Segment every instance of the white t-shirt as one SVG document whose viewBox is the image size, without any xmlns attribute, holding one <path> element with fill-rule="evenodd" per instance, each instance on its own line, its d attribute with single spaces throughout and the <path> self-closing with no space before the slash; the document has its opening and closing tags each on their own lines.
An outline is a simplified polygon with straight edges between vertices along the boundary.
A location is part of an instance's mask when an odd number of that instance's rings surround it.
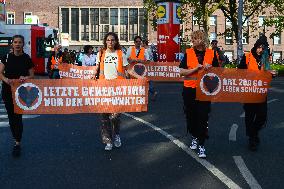
<svg viewBox="0 0 284 189">
<path fill-rule="evenodd" d="M 117 69 L 118 71 L 118 58 L 117 51 L 113 52 L 107 52 L 106 50 L 105 54 L 104 63 L 104 71 L 105 79 L 116 79 L 118 76 Z M 122 52 L 123 56 L 123 67 L 128 66 L 129 63 L 128 62 L 124 54 Z M 100 63 L 100 51 L 97 55 L 96 61 L 96 65 L 99 65 Z"/>
<path fill-rule="evenodd" d="M 82 60 L 82 66 L 95 66 L 96 64 L 96 56 L 92 54 L 91 54 L 89 58 L 89 56 L 85 54 Z"/>
</svg>

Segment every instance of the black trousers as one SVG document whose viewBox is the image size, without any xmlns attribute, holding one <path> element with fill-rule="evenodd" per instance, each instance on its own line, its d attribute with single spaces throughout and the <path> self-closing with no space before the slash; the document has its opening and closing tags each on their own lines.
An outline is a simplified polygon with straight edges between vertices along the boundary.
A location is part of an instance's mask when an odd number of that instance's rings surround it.
<svg viewBox="0 0 284 189">
<path fill-rule="evenodd" d="M 184 87 L 183 90 L 184 110 L 185 115 L 186 117 L 187 127 L 187 131 L 194 137 L 198 138 L 199 142 L 200 145 L 204 145 L 205 139 L 208 138 L 208 126 L 209 114 L 211 110 L 211 102 L 207 101 L 200 101 L 196 100 L 196 88 Z"/>
<path fill-rule="evenodd" d="M 262 103 L 248 103 L 244 104 L 245 116 L 246 134 L 248 136 L 252 138 L 255 137 L 257 137 L 259 130 L 265 126 L 266 125 L 267 117 L 267 101 L 266 101 Z"/>
<path fill-rule="evenodd" d="M 103 113 L 102 115 L 101 113 L 101 124 L 102 122 L 101 129 L 101 133 L 102 141 L 104 144 L 111 143 L 115 135 L 119 135 L 120 131 L 120 114 Z"/>
<path fill-rule="evenodd" d="M 14 113 L 14 107 L 13 102 L 11 88 L 8 86 L 4 86 L 3 84 L 2 89 L 2 99 L 3 99 L 8 116 L 10 128 L 14 139 L 16 140 L 14 141 L 20 142 L 22 138 L 23 128 L 22 114 L 18 114 Z"/>
</svg>

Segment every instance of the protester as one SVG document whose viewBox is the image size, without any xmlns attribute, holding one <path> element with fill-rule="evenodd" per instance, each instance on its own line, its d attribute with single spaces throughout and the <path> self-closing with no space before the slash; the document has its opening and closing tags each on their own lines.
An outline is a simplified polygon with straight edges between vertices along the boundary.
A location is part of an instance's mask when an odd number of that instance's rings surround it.
<svg viewBox="0 0 284 189">
<path fill-rule="evenodd" d="M 260 143 L 259 132 L 266 124 L 267 118 L 267 98 L 264 102 L 260 103 L 245 103 L 243 107 L 245 111 L 245 116 L 246 134 L 249 138 L 249 149 L 252 151 L 256 151 L 257 149 L 258 144 Z M 265 58 L 263 58 L 265 54 L 270 55 L 268 54 L 270 53 L 264 51 L 268 49 L 268 45 L 267 38 L 263 35 L 258 39 L 249 53 L 245 54 L 242 58 L 241 62 L 238 67 L 238 68 L 242 69 L 255 70 L 266 70 L 268 66 L 264 65 L 270 63 L 264 59 L 269 59 L 269 56 Z M 273 74 L 275 74 L 273 71 L 269 71 Z"/>
<path fill-rule="evenodd" d="M 96 62 L 96 57 L 97 56 L 93 55 L 93 46 L 89 45 L 85 45 L 87 46 L 84 46 L 84 56 L 82 60 L 82 66 L 95 66 Z"/>
<path fill-rule="evenodd" d="M 208 138 L 208 123 L 209 115 L 211 108 L 211 102 L 205 101 L 200 101 L 196 100 L 197 73 L 199 70 L 204 69 L 206 70 L 213 66 L 218 67 L 219 66 L 217 58 L 212 49 L 207 48 L 207 37 L 203 31 L 198 30 L 193 32 L 191 38 L 193 44 L 192 48 L 187 49 L 184 57 L 180 64 L 180 74 L 185 77 L 184 85 L 183 89 L 184 111 L 186 117 L 187 127 L 187 131 L 192 134 L 192 139 L 190 148 L 194 150 L 198 148 L 198 154 L 200 158 L 206 158 L 204 143 L 206 138 Z"/>
<path fill-rule="evenodd" d="M 144 47 L 140 45 L 142 45 L 142 39 L 140 36 L 136 36 L 134 39 L 134 43 L 135 45 L 128 48 L 126 56 L 129 63 L 131 64 L 140 63 L 145 64 L 149 63 L 151 59 L 150 59 L 148 50 Z M 149 85 L 149 91 L 151 95 L 152 93 L 152 100 L 155 100 L 158 93 L 153 86 L 153 84 L 150 80 Z"/>
<path fill-rule="evenodd" d="M 24 41 L 24 37 L 21 35 L 15 35 L 12 39 L 12 45 L 13 51 L 6 56 L 1 59 L 0 64 L 0 78 L 3 82 L 2 83 L 2 96 L 8 116 L 10 128 L 14 139 L 15 140 L 15 144 L 13 148 L 12 154 L 16 157 L 20 156 L 21 152 L 21 142 L 23 130 L 23 126 L 22 115 L 14 113 L 14 108 L 12 96 L 11 85 L 18 80 L 19 82 L 25 82 L 26 79 L 30 79 L 34 77 L 34 72 L 33 68 L 34 66 L 29 55 L 23 52 Z M 16 78 L 17 80 L 12 80 Z"/>
<path fill-rule="evenodd" d="M 216 55 L 220 66 L 224 66 L 224 65 L 226 61 L 226 56 L 225 58 L 224 54 L 218 46 L 218 41 L 216 40 L 212 40 L 211 42 L 211 46 L 214 51 L 214 55 Z"/>
<path fill-rule="evenodd" d="M 154 58 L 152 50 L 149 46 L 148 44 L 148 40 L 143 40 L 142 47 L 144 47 L 148 55 L 150 61 L 154 61 L 154 59 L 152 58 Z M 149 91 L 151 95 L 152 93 L 152 97 L 151 100 L 154 101 L 155 101 L 158 94 L 158 93 L 155 88 L 154 85 L 153 81 L 149 81 Z"/>
<path fill-rule="evenodd" d="M 82 66 L 82 62 L 84 55 L 83 51 L 84 52 L 85 51 L 80 50 L 77 55 L 76 58 L 76 62 L 78 66 Z"/>
<path fill-rule="evenodd" d="M 142 79 L 143 77 L 134 72 L 130 67 L 129 63 L 128 63 L 126 58 L 122 51 L 117 34 L 112 32 L 108 32 L 105 36 L 103 41 L 104 47 L 98 52 L 96 60 L 96 69 L 99 74 L 99 78 L 102 79 L 112 80 L 117 79 L 125 79 L 125 68 L 129 74 L 135 78 Z M 106 144 L 105 150 L 112 150 L 113 142 L 115 147 L 121 147 L 120 128 L 120 113 L 102 113 L 102 121 L 101 134 L 103 143 Z"/>
<path fill-rule="evenodd" d="M 54 79 L 60 79 L 59 68 L 58 70 L 58 65 L 62 63 L 62 54 L 61 47 L 62 49 L 61 45 L 58 45 L 54 47 L 54 51 L 51 56 L 48 60 L 47 66 L 47 70 L 48 72 L 49 78 Z"/>
<path fill-rule="evenodd" d="M 64 50 L 62 54 L 62 62 L 65 63 L 72 64 L 73 62 L 70 52 L 71 53 L 70 51 L 69 53 L 67 48 L 64 48 Z"/>
</svg>

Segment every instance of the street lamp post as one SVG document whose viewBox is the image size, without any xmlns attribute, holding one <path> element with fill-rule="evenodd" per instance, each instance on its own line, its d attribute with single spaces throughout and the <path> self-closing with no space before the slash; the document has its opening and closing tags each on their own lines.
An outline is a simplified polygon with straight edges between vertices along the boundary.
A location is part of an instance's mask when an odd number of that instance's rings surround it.
<svg viewBox="0 0 284 189">
<path fill-rule="evenodd" d="M 239 65 L 241 60 L 241 59 L 243 55 L 243 51 L 242 36 L 242 22 L 243 18 L 242 20 L 243 14 L 243 0 L 239 0 L 238 15 L 238 36 L 237 51 L 237 55 L 238 59 L 237 60 Z"/>
</svg>

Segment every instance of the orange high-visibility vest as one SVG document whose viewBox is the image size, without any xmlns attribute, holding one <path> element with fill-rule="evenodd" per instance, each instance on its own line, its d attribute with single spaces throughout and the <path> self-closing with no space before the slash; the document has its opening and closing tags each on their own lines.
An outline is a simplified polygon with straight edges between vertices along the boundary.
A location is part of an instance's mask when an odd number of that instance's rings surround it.
<svg viewBox="0 0 284 189">
<path fill-rule="evenodd" d="M 130 58 L 136 60 L 145 60 L 145 48 L 143 47 L 140 48 L 140 51 L 137 58 L 136 52 L 136 48 L 133 46 L 131 50 Z"/>
<path fill-rule="evenodd" d="M 58 60 L 58 61 L 57 63 L 54 56 L 52 56 L 51 61 L 51 70 L 54 69 L 55 65 L 57 64 L 61 64 L 62 62 L 62 55 Z"/>
<path fill-rule="evenodd" d="M 198 59 L 193 48 L 188 48 L 190 49 L 186 49 L 187 59 L 187 65 L 188 69 L 192 69 L 197 67 L 199 63 L 198 60 Z M 193 74 L 188 75 L 184 81 L 184 87 L 187 87 L 196 88 L 197 84 L 197 72 L 191 73 Z M 205 56 L 204 55 L 203 65 L 205 65 L 205 63 L 210 64 L 212 64 L 214 56 L 214 51 L 211 49 L 206 49 Z"/>
<path fill-rule="evenodd" d="M 121 50 L 117 50 L 118 59 L 117 72 L 118 76 L 117 79 L 125 79 L 125 75 L 123 65 L 123 52 Z M 103 53 L 100 56 L 100 72 L 99 79 L 105 79 L 104 70 L 104 64 L 105 54 L 105 50 L 104 50 L 99 53 Z"/>
<path fill-rule="evenodd" d="M 255 58 L 251 52 L 249 53 L 247 53 L 245 54 L 246 58 L 247 69 L 252 70 L 259 70 L 257 62 Z M 262 64 L 261 69 L 262 70 L 264 70 L 264 64 Z"/>
</svg>

